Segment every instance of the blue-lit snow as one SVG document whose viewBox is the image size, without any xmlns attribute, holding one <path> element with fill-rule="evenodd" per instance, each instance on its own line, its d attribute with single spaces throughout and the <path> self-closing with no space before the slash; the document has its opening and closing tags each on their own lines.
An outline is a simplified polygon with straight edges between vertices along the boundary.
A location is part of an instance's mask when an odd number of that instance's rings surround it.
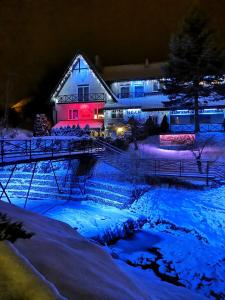
<svg viewBox="0 0 225 300">
<path fill-rule="evenodd" d="M 156 259 L 160 271 L 170 276 L 178 276 L 180 283 L 213 299 L 212 294 L 221 296 L 217 299 L 222 299 L 225 289 L 225 193 L 225 187 L 201 191 L 179 189 L 153 188 L 138 200 L 128 209 L 120 209 L 89 201 L 78 202 L 70 201 L 28 201 L 28 208 L 44 215 L 67 223 L 74 227 L 84 236 L 102 241 L 127 236 L 124 232 L 124 225 L 127 221 L 132 219 L 134 223 L 141 220 L 141 216 L 145 216 L 147 220 L 143 227 L 143 231 L 137 231 L 138 233 L 129 239 L 121 240 L 110 246 L 106 246 L 107 251 L 123 261 L 129 260 L 135 265 L 144 267 Z M 157 248 L 163 258 L 157 258 L 147 249 Z M 17 201 L 22 207 L 23 201 Z"/>
<path fill-rule="evenodd" d="M 149 265 L 151 261 L 157 261 L 160 267 L 159 270 L 168 275 L 175 275 L 179 277 L 179 282 L 183 284 L 187 287 L 198 291 L 209 297 L 216 298 L 217 293 L 217 299 L 224 299 L 225 281 L 225 187 L 203 191 L 197 191 L 170 189 L 153 189 L 145 194 L 142 198 L 132 205 L 132 210 L 141 213 L 147 217 L 148 221 L 143 227 L 145 235 L 141 237 L 141 243 L 147 245 L 142 249 L 136 249 L 131 245 L 132 251 L 127 251 L 126 247 L 120 241 L 111 247 L 111 251 L 119 256 L 124 261 L 128 260 L 133 262 L 133 264 L 144 266 Z M 155 246 L 161 254 L 163 258 L 155 258 L 150 251 L 146 251 L 146 247 L 150 248 Z M 158 238 L 152 246 L 152 234 Z M 151 234 L 149 238 L 147 232 Z M 169 264 L 170 268 L 166 269 Z"/>
<path fill-rule="evenodd" d="M 180 282 L 189 288 L 197 291 L 213 299 L 223 299 L 225 288 L 225 187 L 220 187 L 203 191 L 182 189 L 152 188 L 128 209 L 121 209 L 90 201 L 84 201 L 40 200 L 29 200 L 27 208 L 31 210 L 52 218 L 68 223 L 86 237 L 101 240 L 108 237 L 108 241 L 125 236 L 124 229 L 124 224 L 131 220 L 136 223 L 144 217 L 148 219 L 143 227 L 143 231 L 134 236 L 129 240 L 121 240 L 110 246 L 106 246 L 107 251 L 112 253 L 122 261 L 130 261 L 137 265 L 144 265 L 157 258 L 147 248 L 157 248 L 162 256 L 157 262 L 162 273 L 178 276 Z M 158 149 L 153 140 L 155 138 L 149 138 L 149 143 L 141 145 L 141 154 L 145 157 L 157 157 L 175 159 L 183 159 L 192 157 L 191 151 L 178 151 L 171 151 Z M 112 175 L 112 169 L 102 162 L 100 167 L 94 174 L 99 181 L 103 180 L 105 185 L 113 179 L 118 180 L 123 178 L 120 172 L 114 170 Z M 220 147 L 225 139 L 223 133 L 215 134 L 216 146 L 205 150 L 204 158 L 211 157 L 224 161 L 224 148 Z M 25 199 L 13 199 L 13 203 L 22 207 Z M 126 183 L 121 180 L 117 187 L 117 192 L 120 192 L 121 186 L 125 187 Z M 172 269 L 165 268 L 169 264 Z M 138 230 L 139 225 L 135 226 Z"/>
</svg>

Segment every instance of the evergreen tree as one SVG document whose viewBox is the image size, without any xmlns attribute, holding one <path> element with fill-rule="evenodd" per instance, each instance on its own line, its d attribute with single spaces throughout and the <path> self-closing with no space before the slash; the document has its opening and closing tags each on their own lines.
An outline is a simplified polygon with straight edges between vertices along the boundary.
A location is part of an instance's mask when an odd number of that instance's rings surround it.
<svg viewBox="0 0 225 300">
<path fill-rule="evenodd" d="M 160 127 L 160 131 L 163 133 L 165 133 L 169 131 L 169 125 L 168 120 L 166 115 L 164 115 L 164 116 L 161 123 Z"/>
<path fill-rule="evenodd" d="M 150 115 L 149 117 L 146 121 L 144 125 L 148 135 L 153 135 L 158 133 L 158 127 L 154 122 L 152 117 Z"/>
<path fill-rule="evenodd" d="M 164 93 L 168 95 L 171 101 L 170 105 L 181 105 L 189 107 L 194 107 L 195 117 L 195 132 L 199 132 L 199 118 L 198 114 L 199 106 L 199 98 L 211 95 L 219 97 L 219 91 L 223 91 L 224 80 L 223 76 L 225 72 L 225 57 L 224 50 L 217 41 L 217 37 L 216 33 L 209 25 L 208 19 L 200 9 L 196 8 L 191 10 L 185 19 L 180 29 L 172 38 L 170 44 L 170 49 L 169 60 L 165 72 L 166 79 L 165 84 Z"/>
<path fill-rule="evenodd" d="M 50 123 L 48 119 L 45 114 L 37 114 L 34 121 L 34 136 L 45 136 L 50 134 Z"/>
<path fill-rule="evenodd" d="M 138 150 L 137 138 L 138 132 L 138 124 L 137 120 L 133 117 L 130 117 L 128 121 L 128 123 L 130 126 L 131 130 L 132 138 L 134 145 L 134 149 L 137 150 Z"/>
</svg>

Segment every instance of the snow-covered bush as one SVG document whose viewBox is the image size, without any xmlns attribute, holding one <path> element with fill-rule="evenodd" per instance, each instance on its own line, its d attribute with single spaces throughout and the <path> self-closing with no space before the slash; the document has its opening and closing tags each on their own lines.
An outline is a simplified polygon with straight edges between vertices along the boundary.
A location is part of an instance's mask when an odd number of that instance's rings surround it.
<svg viewBox="0 0 225 300">
<path fill-rule="evenodd" d="M 79 137 L 85 135 L 90 135 L 90 129 L 88 125 L 87 124 L 83 130 L 78 124 L 77 126 L 73 125 L 71 128 L 69 125 L 67 127 L 53 128 L 52 127 L 51 134 L 53 136 L 77 136 Z"/>
</svg>

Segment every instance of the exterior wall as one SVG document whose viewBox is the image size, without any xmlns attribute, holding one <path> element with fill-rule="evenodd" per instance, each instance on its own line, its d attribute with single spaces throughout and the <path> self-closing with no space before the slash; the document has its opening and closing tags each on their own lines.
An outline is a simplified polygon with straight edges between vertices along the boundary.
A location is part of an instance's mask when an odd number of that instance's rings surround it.
<svg viewBox="0 0 225 300">
<path fill-rule="evenodd" d="M 223 130 L 224 114 L 225 109 L 205 109 L 199 111 L 199 115 L 200 129 L 201 132 L 214 131 L 219 131 Z M 192 110 L 176 110 L 178 111 L 171 112 L 170 119 L 170 130 L 173 132 L 193 132 L 194 130 L 194 111 Z"/>
<path fill-rule="evenodd" d="M 143 86 L 144 88 L 144 93 L 148 94 L 149 93 L 157 92 L 157 90 L 154 90 L 154 85 L 158 85 L 159 88 L 160 86 L 159 81 L 157 80 L 139 80 L 137 81 L 115 82 L 111 84 L 111 88 L 115 95 L 120 95 L 121 91 L 121 86 L 129 85 L 130 86 L 130 90 L 131 96 L 135 94 L 135 86 Z"/>
<path fill-rule="evenodd" d="M 160 125 L 164 116 L 165 115 L 169 116 L 169 112 L 164 111 L 162 112 L 152 111 L 154 112 L 144 112 L 140 109 L 124 109 L 119 112 L 118 111 L 120 110 L 115 110 L 113 114 L 113 110 L 109 110 L 105 111 L 105 127 L 107 127 L 118 124 L 125 123 L 130 119 L 128 118 L 134 117 L 138 122 L 143 124 L 150 116 L 152 117 L 156 124 Z M 116 118 L 112 118 L 112 114 L 116 115 Z M 121 116 L 119 119 L 118 115 L 120 115 L 120 117 L 122 112 L 122 118 Z M 168 120 L 169 122 L 169 117 Z"/>
<path fill-rule="evenodd" d="M 69 110 L 78 110 L 78 118 L 75 120 L 82 121 L 94 120 L 98 119 L 95 117 L 95 110 L 98 109 L 103 109 L 104 105 L 104 103 L 102 102 L 97 102 L 99 103 L 92 102 L 94 103 L 85 103 L 65 104 L 56 104 L 57 118 L 57 122 L 62 121 L 69 120 Z"/>
<path fill-rule="evenodd" d="M 107 102 L 112 100 L 112 98 L 105 89 L 104 87 L 99 80 L 92 70 L 91 70 L 89 66 L 82 57 L 83 56 L 79 56 L 80 62 L 80 70 L 72 70 L 71 74 L 62 88 L 59 94 L 59 96 L 66 95 L 78 94 L 78 85 L 89 85 L 89 93 L 105 93 Z"/>
</svg>

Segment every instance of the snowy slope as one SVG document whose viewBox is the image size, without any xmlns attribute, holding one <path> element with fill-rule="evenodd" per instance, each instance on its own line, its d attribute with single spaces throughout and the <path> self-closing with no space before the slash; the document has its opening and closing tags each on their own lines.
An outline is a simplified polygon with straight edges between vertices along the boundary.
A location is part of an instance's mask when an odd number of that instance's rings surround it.
<svg viewBox="0 0 225 300">
<path fill-rule="evenodd" d="M 64 223 L 46 218 L 2 202 L 0 211 L 8 214 L 14 220 L 23 221 L 26 230 L 36 233 L 31 239 L 25 240 L 20 239 L 15 244 L 16 249 L 26 257 L 42 275 L 56 286 L 61 294 L 69 299 L 88 299 L 109 300 L 113 299 L 130 300 L 160 299 L 164 300 L 173 299 L 205 299 L 185 289 L 172 286 L 156 280 L 154 276 L 148 278 L 147 282 L 140 282 L 140 273 L 120 264 L 117 266 L 109 255 L 98 246 L 85 239 L 77 233 L 68 225 Z"/>
<path fill-rule="evenodd" d="M 154 189 L 148 192 L 140 199 L 133 204 L 133 210 L 139 213 L 143 213 L 148 219 L 148 223 L 144 224 L 144 230 L 157 235 L 158 241 L 152 246 L 157 249 L 153 257 L 145 251 L 134 254 L 132 253 L 131 261 L 138 265 L 146 264 L 149 257 L 150 261 L 156 260 L 159 266 L 159 271 L 163 274 L 171 276 L 178 277 L 178 281 L 189 288 L 199 291 L 209 297 L 220 299 L 224 299 L 225 295 L 225 245 L 225 187 L 203 191 L 197 191 L 169 189 Z"/>
</svg>

